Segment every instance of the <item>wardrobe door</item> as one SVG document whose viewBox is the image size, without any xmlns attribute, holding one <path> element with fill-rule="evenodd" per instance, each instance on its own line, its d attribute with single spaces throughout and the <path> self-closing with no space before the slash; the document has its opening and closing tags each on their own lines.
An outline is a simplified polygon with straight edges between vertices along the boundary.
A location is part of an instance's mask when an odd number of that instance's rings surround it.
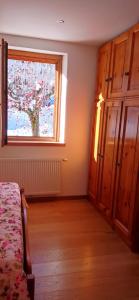
<svg viewBox="0 0 139 300">
<path fill-rule="evenodd" d="M 115 177 L 116 159 L 118 143 L 118 138 L 120 126 L 121 107 L 122 107 L 121 101 L 110 101 L 112 102 L 107 102 L 105 106 L 104 119 L 104 123 L 103 138 L 101 154 L 101 167 L 100 174 L 101 172 L 99 190 L 98 201 L 98 205 L 101 210 L 103 210 L 108 217 L 111 217 L 112 214 L 113 200 L 114 185 Z"/>
<path fill-rule="evenodd" d="M 121 231 L 127 239 L 131 236 L 133 221 L 135 201 L 135 197 L 137 185 L 137 181 L 139 160 L 139 100 L 130 99 L 125 101 L 123 106 L 122 125 L 122 129 L 120 135 L 120 140 L 117 165 L 116 190 L 115 204 L 114 215 L 114 223 Z"/>
<path fill-rule="evenodd" d="M 128 54 L 129 40 L 129 32 L 127 32 L 116 38 L 113 42 L 112 53 L 111 66 L 109 82 L 109 94 L 108 92 L 109 98 L 117 97 L 120 97 L 125 95 L 127 80 L 126 74 L 128 58 L 129 52 Z"/>
<path fill-rule="evenodd" d="M 98 101 L 95 107 L 93 122 L 92 131 L 92 140 L 90 160 L 89 175 L 89 195 L 91 199 L 94 202 L 96 202 L 98 190 L 98 180 L 99 176 L 100 160 L 100 151 L 102 140 L 102 134 L 104 110 L 104 102 Z"/>
<path fill-rule="evenodd" d="M 98 66 L 97 84 L 97 92 L 96 90 L 97 97 L 101 94 L 104 99 L 107 97 L 108 89 L 108 82 L 109 78 L 110 64 L 111 53 L 112 43 L 110 43 L 112 42 L 108 43 L 99 49 Z"/>
<path fill-rule="evenodd" d="M 131 29 L 130 33 L 130 37 L 129 54 L 129 66 L 127 69 L 128 84 L 127 87 L 127 95 L 139 95 L 139 24 L 135 26 Z"/>
<path fill-rule="evenodd" d="M 96 199 L 96 195 L 97 179 L 97 174 L 98 164 L 94 156 L 94 152 L 95 138 L 96 118 L 96 108 L 97 110 L 96 103 L 94 109 L 94 110 L 92 118 L 93 122 L 92 122 L 91 139 L 90 157 L 89 174 L 89 182 L 88 191 L 90 199 L 91 199 L 94 203 Z"/>
</svg>

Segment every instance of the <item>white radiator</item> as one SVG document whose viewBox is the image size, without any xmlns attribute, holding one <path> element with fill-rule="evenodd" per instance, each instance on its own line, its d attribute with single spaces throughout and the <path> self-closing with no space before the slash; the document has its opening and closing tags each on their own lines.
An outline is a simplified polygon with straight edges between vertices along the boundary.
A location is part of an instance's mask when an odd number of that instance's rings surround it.
<svg viewBox="0 0 139 300">
<path fill-rule="evenodd" d="M 61 171 L 62 161 L 58 159 L 52 160 L 30 159 L 0 159 L 0 181 L 12 181 L 16 182 L 21 186 L 19 187 L 24 187 L 26 196 L 27 195 L 53 195 L 61 192 Z"/>
</svg>

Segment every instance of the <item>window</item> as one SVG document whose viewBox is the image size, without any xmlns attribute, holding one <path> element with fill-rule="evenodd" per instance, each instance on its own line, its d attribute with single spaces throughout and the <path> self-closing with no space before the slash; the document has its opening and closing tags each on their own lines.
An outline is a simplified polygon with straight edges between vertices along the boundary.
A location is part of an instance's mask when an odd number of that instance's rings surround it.
<svg viewBox="0 0 139 300">
<path fill-rule="evenodd" d="M 6 48 L 7 44 L 2 40 L 3 44 L 0 50 L 1 71 L 3 75 L 1 84 L 2 88 L 1 98 L 2 108 L 1 112 L 2 114 L 2 144 L 39 144 L 60 143 L 60 130 L 61 122 L 60 118 L 61 106 L 61 89 L 62 67 L 62 55 L 58 55 L 39 53 L 27 51 L 15 50 L 11 49 L 7 50 L 7 62 L 4 57 L 4 52 L 6 58 Z M 5 84 L 6 78 L 7 76 L 7 81 Z"/>
<path fill-rule="evenodd" d="M 57 142 L 59 139 L 59 116 L 60 94 L 61 59 L 61 56 L 49 55 L 37 53 L 14 50 L 9 50 L 8 53 L 8 125 L 7 132 L 9 141 L 17 140 L 20 141 L 52 141 Z"/>
</svg>

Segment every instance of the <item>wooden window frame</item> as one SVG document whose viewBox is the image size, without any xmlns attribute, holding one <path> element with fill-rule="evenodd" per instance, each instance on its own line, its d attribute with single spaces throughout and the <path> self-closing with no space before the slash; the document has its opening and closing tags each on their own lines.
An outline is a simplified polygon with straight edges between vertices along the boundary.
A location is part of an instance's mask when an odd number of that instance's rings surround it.
<svg viewBox="0 0 139 300">
<path fill-rule="evenodd" d="M 52 137 L 42 137 L 32 136 L 28 137 L 24 136 L 8 136 L 8 133 L 3 144 L 11 145 L 43 145 L 49 145 L 60 144 L 59 140 L 60 138 L 60 111 L 61 101 L 60 102 L 61 95 L 61 86 L 62 64 L 62 55 L 47 54 L 43 53 L 17 50 L 9 49 L 8 48 L 7 62 L 9 58 L 10 59 L 29 61 L 47 63 L 54 64 L 55 66 L 55 99 L 54 116 L 54 136 Z M 8 131 L 7 116 L 8 112 L 8 96 L 7 98 L 4 105 L 5 116 L 5 120 L 4 123 L 2 127 L 6 128 L 6 134 Z M 5 131 L 4 134 L 5 136 Z"/>
<path fill-rule="evenodd" d="M 1 111 L 0 109 L 1 117 L 1 145 L 2 147 L 7 144 L 7 62 L 8 48 L 8 44 L 4 39 L 0 39 L 0 103 Z"/>
</svg>

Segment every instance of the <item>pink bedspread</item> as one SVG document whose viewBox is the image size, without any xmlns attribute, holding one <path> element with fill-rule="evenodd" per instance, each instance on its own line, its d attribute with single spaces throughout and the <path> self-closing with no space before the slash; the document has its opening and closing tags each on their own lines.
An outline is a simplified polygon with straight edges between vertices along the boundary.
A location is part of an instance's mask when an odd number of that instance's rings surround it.
<svg viewBox="0 0 139 300">
<path fill-rule="evenodd" d="M 19 186 L 15 183 L 0 183 L 0 300 L 24 300 L 29 299 L 28 294 L 26 277 L 23 270 L 23 241 L 22 230 L 21 207 L 21 202 Z"/>
</svg>

